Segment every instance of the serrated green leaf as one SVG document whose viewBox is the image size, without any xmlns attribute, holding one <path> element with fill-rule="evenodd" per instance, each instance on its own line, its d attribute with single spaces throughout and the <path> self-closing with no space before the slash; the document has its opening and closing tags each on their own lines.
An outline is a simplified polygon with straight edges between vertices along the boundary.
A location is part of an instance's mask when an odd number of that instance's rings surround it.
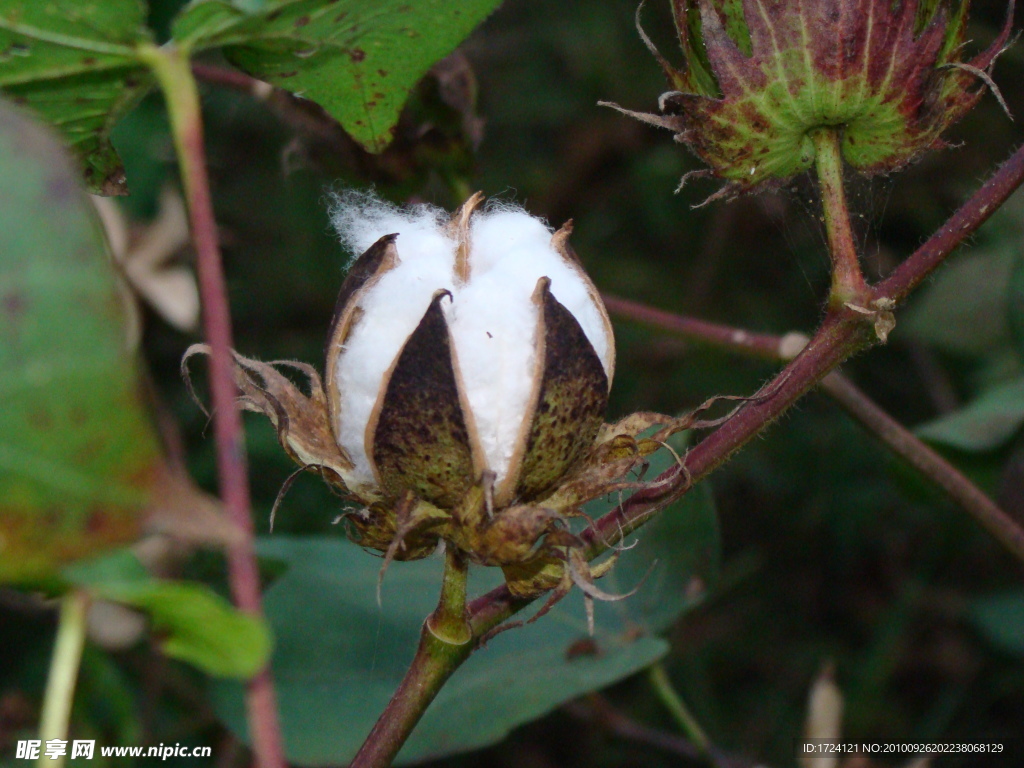
<svg viewBox="0 0 1024 768">
<path fill-rule="evenodd" d="M 270 654 L 271 640 L 267 626 L 255 617 L 239 612 L 207 586 L 198 583 L 162 580 L 152 577 L 130 551 L 121 551 L 96 560 L 77 564 L 64 570 L 64 577 L 96 597 L 134 607 L 148 614 L 162 650 L 168 656 L 187 662 L 213 676 L 248 679 L 262 668 Z"/>
<path fill-rule="evenodd" d="M 1024 424 L 1024 379 L 1018 379 L 989 390 L 963 408 L 919 427 L 915 431 L 919 437 L 929 441 L 968 451 L 977 452 L 996 449 L 1011 439 Z"/>
<path fill-rule="evenodd" d="M 70 561 L 134 539 L 161 465 L 160 449 L 139 392 L 136 355 L 127 348 L 123 294 L 117 286 L 100 226 L 88 197 L 79 186 L 78 174 L 55 136 L 10 105 L 0 101 L 0 296 L 0 527 L 0 582 L 35 580 Z"/>
<path fill-rule="evenodd" d="M 590 641 L 582 599 L 576 591 L 536 623 L 499 634 L 457 670 L 427 711 L 397 760 L 400 765 L 481 747 L 502 739 L 511 729 L 543 715 L 568 700 L 603 687 L 645 668 L 667 652 L 667 643 L 657 636 L 693 601 L 695 578 L 710 583 L 717 573 L 719 544 L 717 524 L 709 490 L 704 484 L 640 531 L 638 545 L 622 554 L 613 572 L 599 583 L 604 590 L 624 592 L 641 585 L 636 595 L 620 602 L 596 605 L 596 634 Z M 290 569 L 265 593 L 264 609 L 278 639 L 272 662 L 289 762 L 305 766 L 347 764 L 402 678 L 415 649 L 423 620 L 435 608 L 443 564 L 436 558 L 392 565 L 384 579 L 382 607 L 376 604 L 376 582 L 381 561 L 343 540 L 277 536 L 260 541 L 259 554 L 289 561 Z M 216 709 L 232 730 L 245 738 L 243 691 L 235 685 L 218 684 L 214 697 Z M 470 593 L 479 594 L 502 582 L 497 569 L 472 568 Z M 672 459 L 657 458 L 662 469 Z"/>
<path fill-rule="evenodd" d="M 373 3 L 350 0 L 192 0 L 172 26 L 172 35 L 179 43 L 199 49 L 220 47 L 232 62 L 254 76 L 315 101 L 339 121 L 348 133 L 369 151 L 378 152 L 386 148 L 408 94 L 434 63 L 448 55 L 498 4 L 501 0 L 470 0 L 454 3 L 437 0 L 383 0 Z"/>
<path fill-rule="evenodd" d="M 104 194 L 127 194 L 123 168 L 108 138 L 116 122 L 137 102 L 152 83 L 151 77 L 135 58 L 134 47 L 151 39 L 145 24 L 145 5 L 139 0 L 105 0 L 101 2 L 81 2 L 77 0 L 0 0 L 0 88 L 9 98 L 32 109 L 46 122 L 58 128 L 85 165 L 85 179 L 92 190 Z"/>
</svg>

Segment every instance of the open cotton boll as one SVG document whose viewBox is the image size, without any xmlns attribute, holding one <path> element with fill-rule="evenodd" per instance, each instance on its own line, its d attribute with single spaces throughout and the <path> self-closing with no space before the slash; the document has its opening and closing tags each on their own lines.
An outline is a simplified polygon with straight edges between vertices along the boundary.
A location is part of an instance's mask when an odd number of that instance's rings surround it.
<svg viewBox="0 0 1024 768">
<path fill-rule="evenodd" d="M 407 214 L 378 201 L 358 196 L 350 207 L 342 197 L 331 216 L 344 241 L 352 248 L 364 251 L 383 236 L 397 233 L 398 265 L 384 275 L 360 300 L 361 318 L 355 324 L 336 363 L 335 377 L 340 394 L 335 436 L 355 465 L 350 482 L 357 485 L 372 485 L 374 478 L 366 448 L 366 428 L 379 394 L 383 378 L 408 338 L 419 324 L 437 289 L 452 289 L 455 243 L 438 224 L 436 214 L 430 209 L 413 209 Z"/>
<path fill-rule="evenodd" d="M 337 198 L 332 218 L 344 242 L 355 252 L 364 252 L 385 235 L 398 234 L 394 244 L 398 264 L 384 272 L 355 300 L 360 311 L 337 355 L 332 378 L 338 391 L 334 435 L 355 466 L 345 480 L 354 488 L 373 488 L 375 465 L 368 449 L 375 441 L 366 429 L 385 392 L 384 380 L 427 311 L 437 290 L 449 290 L 452 299 L 441 304 L 450 332 L 462 401 L 468 408 L 465 425 L 474 432 L 481 462 L 495 473 L 499 486 L 508 476 L 517 445 L 530 427 L 532 399 L 537 390 L 537 351 L 540 311 L 533 298 L 539 279 L 549 277 L 551 294 L 576 318 L 610 379 L 613 356 L 603 314 L 596 304 L 589 281 L 552 246 L 552 231 L 542 222 L 518 208 L 503 207 L 474 213 L 471 219 L 451 222 L 434 209 L 423 206 L 404 211 L 366 196 L 350 194 Z M 459 244 L 468 242 L 468 276 L 464 283 L 456 274 Z"/>
</svg>

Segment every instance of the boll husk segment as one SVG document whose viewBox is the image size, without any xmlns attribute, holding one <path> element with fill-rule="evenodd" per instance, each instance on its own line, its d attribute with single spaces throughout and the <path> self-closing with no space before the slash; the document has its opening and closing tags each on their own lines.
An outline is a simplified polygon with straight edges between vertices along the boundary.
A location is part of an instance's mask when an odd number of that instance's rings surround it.
<svg viewBox="0 0 1024 768">
<path fill-rule="evenodd" d="M 608 493 L 653 487 L 628 476 L 642 472 L 646 458 L 671 434 L 692 425 L 692 419 L 638 413 L 614 425 L 602 424 L 614 367 L 614 342 L 609 319 L 598 294 L 569 245 L 570 225 L 552 234 L 542 222 L 517 209 L 497 207 L 482 211 L 476 194 L 452 218 L 424 207 L 406 213 L 367 197 L 340 197 L 333 217 L 343 239 L 358 256 L 342 286 L 327 341 L 325 377 L 304 362 L 264 363 L 235 354 L 235 376 L 242 407 L 265 414 L 275 426 L 282 446 L 302 468 L 319 474 L 357 507 L 344 516 L 352 540 L 385 554 L 385 562 L 423 558 L 444 542 L 478 564 L 502 567 L 510 589 L 517 595 L 535 595 L 554 588 L 557 599 L 578 583 L 590 598 L 610 599 L 592 584 L 612 563 L 589 568 L 581 539 L 568 530 L 566 519 L 583 515 L 583 504 Z M 308 379 L 308 394 L 277 369 L 288 365 Z M 183 359 L 207 352 L 206 345 L 195 345 Z"/>
<path fill-rule="evenodd" d="M 641 29 L 641 37 L 660 63 L 673 89 L 659 97 L 659 114 L 637 113 L 609 105 L 645 122 L 675 131 L 676 138 L 710 167 L 693 175 L 713 175 L 729 182 L 714 198 L 775 185 L 811 167 L 816 156 L 811 134 L 822 127 L 840 130 L 844 161 L 863 173 L 883 173 L 898 169 L 927 150 L 944 146 L 940 135 L 975 105 L 987 85 L 995 90 L 988 73 L 1009 39 L 1013 10 L 1011 0 L 1006 25 L 991 46 L 969 61 L 962 61 L 969 0 L 672 0 L 673 15 L 687 66 L 678 71 L 661 56 Z"/>
</svg>

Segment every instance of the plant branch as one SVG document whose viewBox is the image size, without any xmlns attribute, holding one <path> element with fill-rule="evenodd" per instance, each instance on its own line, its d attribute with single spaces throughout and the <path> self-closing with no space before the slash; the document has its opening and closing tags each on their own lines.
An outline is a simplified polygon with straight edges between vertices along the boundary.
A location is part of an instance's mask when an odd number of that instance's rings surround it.
<svg viewBox="0 0 1024 768">
<path fill-rule="evenodd" d="M 448 643 L 462 646 L 472 639 L 472 630 L 467 619 L 466 608 L 468 564 L 464 556 L 456 547 L 449 545 L 445 551 L 445 567 L 439 604 L 427 621 L 428 628 L 431 633 Z"/>
<path fill-rule="evenodd" d="M 905 428 L 865 395 L 850 380 L 834 373 L 825 379 L 821 387 L 873 435 L 939 487 L 972 516 L 1022 562 L 1024 562 L 1024 530 L 1004 511 L 955 467 Z"/>
<path fill-rule="evenodd" d="M 232 335 L 225 279 L 221 260 L 204 153 L 203 128 L 198 91 L 190 67 L 187 51 L 171 47 L 143 46 L 138 51 L 140 59 L 152 69 L 163 92 L 170 119 L 181 176 L 187 201 L 192 235 L 197 255 L 197 271 L 203 310 L 204 333 L 211 348 L 210 380 L 220 493 L 227 516 L 243 534 L 227 551 L 230 586 L 234 600 L 240 609 L 256 616 L 261 614 L 259 577 L 253 546 L 254 528 L 251 516 L 246 456 L 240 415 L 235 403 L 236 393 L 231 356 Z M 273 686 L 268 665 L 249 682 L 247 692 L 249 727 L 254 751 L 260 768 L 282 768 L 285 764 Z"/>
<path fill-rule="evenodd" d="M 67 741 L 71 712 L 87 627 L 87 616 L 90 600 L 86 593 L 75 588 L 62 597 L 58 626 L 46 688 L 40 724 L 40 740 L 44 742 L 55 739 Z M 66 755 L 62 754 L 53 759 L 41 753 L 38 764 L 59 768 L 64 764 Z"/>
<path fill-rule="evenodd" d="M 791 334 L 784 337 L 752 332 L 694 318 L 679 315 L 620 297 L 604 293 L 602 298 L 610 314 L 674 333 L 686 339 L 727 351 L 774 362 L 790 358 L 795 355 L 786 355 L 782 345 L 788 339 L 802 345 L 807 339 L 801 334 Z"/>
<path fill-rule="evenodd" d="M 448 678 L 469 656 L 473 648 L 473 637 L 466 610 L 466 585 L 468 565 L 463 555 L 450 544 L 446 550 L 445 571 L 438 606 L 424 623 L 415 656 L 401 683 L 352 762 L 349 768 L 388 768 L 429 705 Z"/>
<path fill-rule="evenodd" d="M 1024 145 L 1021 145 L 1011 156 L 962 207 L 957 210 L 933 235 L 887 277 L 874 288 L 874 299 L 888 298 L 898 305 L 972 234 L 1014 193 L 1024 180 Z"/>
<path fill-rule="evenodd" d="M 943 490 L 1020 560 L 1024 563 L 1024 530 L 989 497 L 943 457 L 888 414 L 840 372 L 832 372 L 821 381 L 821 389 L 829 395 L 878 440 Z M 741 330 L 675 315 L 632 302 L 616 299 L 608 304 L 610 313 L 678 334 L 689 339 L 757 358 L 783 360 L 790 356 L 786 353 L 796 345 L 798 333 L 779 337 L 764 334 L 748 334 Z M 730 340 L 728 344 L 721 343 L 722 338 Z"/>
<path fill-rule="evenodd" d="M 684 495 L 690 488 L 727 460 L 754 437 L 762 432 L 798 399 L 847 358 L 871 345 L 875 339 L 873 331 L 860 314 L 840 308 L 829 313 L 815 335 L 795 358 L 772 380 L 751 397 L 730 419 L 687 452 L 682 466 L 669 469 L 658 479 L 670 481 L 656 489 L 639 491 L 599 520 L 582 534 L 589 558 L 596 557 L 648 520 L 660 509 Z"/>
<path fill-rule="evenodd" d="M 833 267 L 830 305 L 841 306 L 849 302 L 862 305 L 869 290 L 862 274 L 852 232 L 843 182 L 843 165 L 839 134 L 836 128 L 829 127 L 815 130 L 811 134 L 815 149 L 815 167 L 820 189 L 823 213 Z"/>
<path fill-rule="evenodd" d="M 247 94 L 259 100 L 266 100 L 274 90 L 273 86 L 266 82 L 252 77 L 238 70 L 226 67 L 222 67 L 198 62 L 192 62 L 191 67 L 194 77 L 198 80 Z"/>
</svg>

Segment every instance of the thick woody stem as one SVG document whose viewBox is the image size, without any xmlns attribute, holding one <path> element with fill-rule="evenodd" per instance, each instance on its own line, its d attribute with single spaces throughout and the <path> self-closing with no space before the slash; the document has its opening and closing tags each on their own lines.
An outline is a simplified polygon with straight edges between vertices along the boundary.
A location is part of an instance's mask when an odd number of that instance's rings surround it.
<svg viewBox="0 0 1024 768">
<path fill-rule="evenodd" d="M 186 51 L 172 47 L 159 48 L 149 45 L 138 48 L 138 57 L 152 69 L 165 97 L 188 208 L 193 241 L 196 249 L 198 281 L 203 310 L 203 331 L 211 348 L 210 380 L 220 493 L 227 516 L 243 534 L 227 551 L 230 586 L 235 603 L 242 610 L 257 616 L 261 614 L 259 578 L 253 545 L 254 527 L 251 518 L 247 466 L 241 420 L 235 401 L 236 393 L 231 356 L 232 340 L 230 316 L 206 166 L 199 95 Z M 254 751 L 260 768 L 283 768 L 285 763 L 273 687 L 268 666 L 249 681 L 247 691 L 248 716 Z"/>
<path fill-rule="evenodd" d="M 816 152 L 815 166 L 820 188 L 823 214 L 833 268 L 830 306 L 837 307 L 848 303 L 863 304 L 869 289 L 863 277 L 852 232 L 843 182 L 843 166 L 839 134 L 836 128 L 820 128 L 811 133 Z"/>
</svg>

